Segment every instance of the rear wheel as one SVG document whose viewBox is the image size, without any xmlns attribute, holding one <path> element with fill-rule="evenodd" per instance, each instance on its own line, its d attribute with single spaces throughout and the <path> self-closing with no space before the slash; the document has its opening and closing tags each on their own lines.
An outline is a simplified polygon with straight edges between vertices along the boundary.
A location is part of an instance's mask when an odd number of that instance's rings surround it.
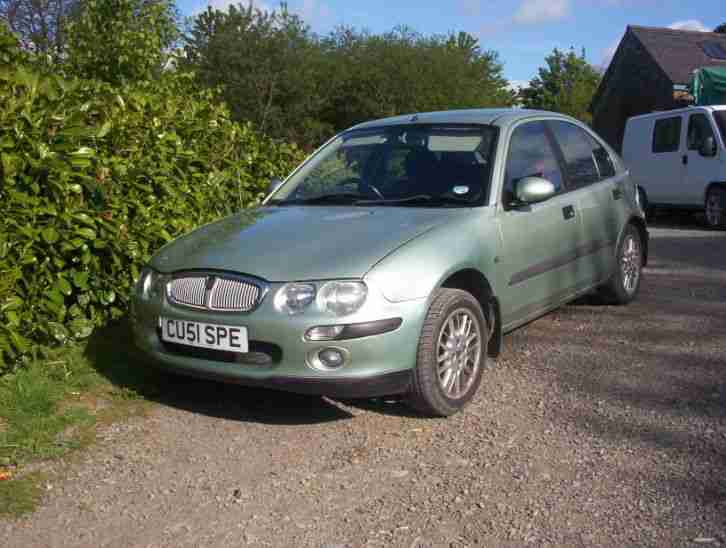
<svg viewBox="0 0 726 548">
<path fill-rule="evenodd" d="M 726 207 L 726 191 L 721 187 L 713 187 L 708 190 L 705 202 L 705 219 L 708 227 L 714 229 L 721 229 L 726 228 L 726 212 L 724 211 Z"/>
<path fill-rule="evenodd" d="M 617 249 L 616 260 L 616 271 L 608 282 L 601 288 L 603 295 L 610 304 L 627 304 L 635 298 L 639 290 L 642 276 L 643 254 L 643 246 L 639 229 L 630 223 L 626 228 Z"/>
<path fill-rule="evenodd" d="M 407 397 L 408 404 L 428 416 L 450 416 L 462 409 L 474 396 L 481 382 L 482 372 L 486 362 L 489 333 L 488 325 L 478 301 L 469 292 L 453 289 L 438 289 L 435 294 L 426 317 L 419 342 L 416 366 L 413 373 L 412 388 Z"/>
</svg>

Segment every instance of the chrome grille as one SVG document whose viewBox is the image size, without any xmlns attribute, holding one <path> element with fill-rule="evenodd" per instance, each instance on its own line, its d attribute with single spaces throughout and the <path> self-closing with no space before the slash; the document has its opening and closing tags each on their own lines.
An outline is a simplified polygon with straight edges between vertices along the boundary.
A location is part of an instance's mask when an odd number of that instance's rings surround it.
<svg viewBox="0 0 726 548">
<path fill-rule="evenodd" d="M 175 278 L 169 283 L 168 292 L 171 301 L 178 304 L 188 306 L 199 308 L 206 308 L 206 292 L 207 276 L 200 277 L 185 277 Z"/>
<path fill-rule="evenodd" d="M 233 279 L 217 278 L 210 295 L 209 307 L 214 310 L 225 311 L 248 311 L 256 306 L 260 292 L 260 288 L 248 282 Z"/>
<path fill-rule="evenodd" d="M 264 285 L 253 282 L 244 278 L 210 274 L 208 275 L 183 275 L 175 277 L 168 285 L 168 296 L 171 302 L 179 305 L 203 309 L 227 312 L 227 311 L 248 312 L 256 307 L 264 295 Z"/>
</svg>

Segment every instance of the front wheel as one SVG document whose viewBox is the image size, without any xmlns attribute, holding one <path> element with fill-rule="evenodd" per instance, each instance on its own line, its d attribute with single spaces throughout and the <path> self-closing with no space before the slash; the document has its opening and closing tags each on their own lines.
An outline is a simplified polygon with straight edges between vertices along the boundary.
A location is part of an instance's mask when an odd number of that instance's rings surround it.
<svg viewBox="0 0 726 548">
<path fill-rule="evenodd" d="M 707 226 L 713 229 L 726 228 L 726 215 L 724 212 L 724 207 L 726 204 L 726 191 L 720 187 L 712 187 L 707 194 L 705 202 L 705 218 Z"/>
<path fill-rule="evenodd" d="M 627 304 L 635 298 L 639 290 L 642 277 L 643 253 L 643 245 L 640 232 L 634 225 L 630 224 L 626 228 L 617 249 L 616 258 L 616 270 L 612 277 L 602 288 L 602 292 L 608 302 L 612 304 Z"/>
<path fill-rule="evenodd" d="M 429 416 L 450 416 L 462 409 L 474 396 L 481 382 L 482 372 L 486 362 L 489 333 L 488 325 L 478 301 L 469 293 L 455 289 L 439 289 L 435 293 L 425 319 L 418 348 L 416 367 L 413 372 L 412 387 L 407 399 L 412 407 Z"/>
</svg>

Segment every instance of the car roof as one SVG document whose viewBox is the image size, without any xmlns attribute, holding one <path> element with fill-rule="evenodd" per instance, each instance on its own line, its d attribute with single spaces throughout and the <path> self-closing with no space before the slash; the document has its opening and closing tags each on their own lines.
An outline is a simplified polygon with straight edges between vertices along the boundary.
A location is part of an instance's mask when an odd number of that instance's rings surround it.
<svg viewBox="0 0 726 548">
<path fill-rule="evenodd" d="M 474 109 L 452 110 L 416 113 L 402 115 L 364 122 L 349 129 L 362 129 L 415 123 L 416 124 L 460 124 L 505 125 L 521 119 L 544 116 L 569 120 L 573 120 L 572 118 L 548 111 L 512 108 L 490 108 L 486 109 Z"/>
<path fill-rule="evenodd" d="M 649 119 L 653 117 L 668 116 L 675 116 L 699 110 L 716 111 L 726 110 L 726 105 L 691 105 L 683 108 L 668 110 L 662 110 L 648 113 L 631 117 L 629 120 Z"/>
</svg>

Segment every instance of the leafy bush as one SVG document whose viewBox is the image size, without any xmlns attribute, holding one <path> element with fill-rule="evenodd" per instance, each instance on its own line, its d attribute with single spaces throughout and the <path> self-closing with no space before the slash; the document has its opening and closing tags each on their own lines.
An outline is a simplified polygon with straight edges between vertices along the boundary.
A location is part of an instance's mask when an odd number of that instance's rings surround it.
<svg viewBox="0 0 726 548">
<path fill-rule="evenodd" d="M 141 267 L 161 244 L 199 225 L 257 203 L 272 176 L 283 176 L 302 158 L 299 149 L 261 137 L 249 126 L 231 122 L 228 112 L 211 91 L 195 91 L 191 75 L 166 74 L 159 80 L 118 87 L 97 81 L 66 80 L 10 64 L 0 70 L 0 267 L 0 372 L 5 371 L 36 346 L 86 338 L 94 328 L 124 314 L 131 289 Z M 12 48 L 0 39 L 0 56 L 10 54 Z"/>
</svg>

